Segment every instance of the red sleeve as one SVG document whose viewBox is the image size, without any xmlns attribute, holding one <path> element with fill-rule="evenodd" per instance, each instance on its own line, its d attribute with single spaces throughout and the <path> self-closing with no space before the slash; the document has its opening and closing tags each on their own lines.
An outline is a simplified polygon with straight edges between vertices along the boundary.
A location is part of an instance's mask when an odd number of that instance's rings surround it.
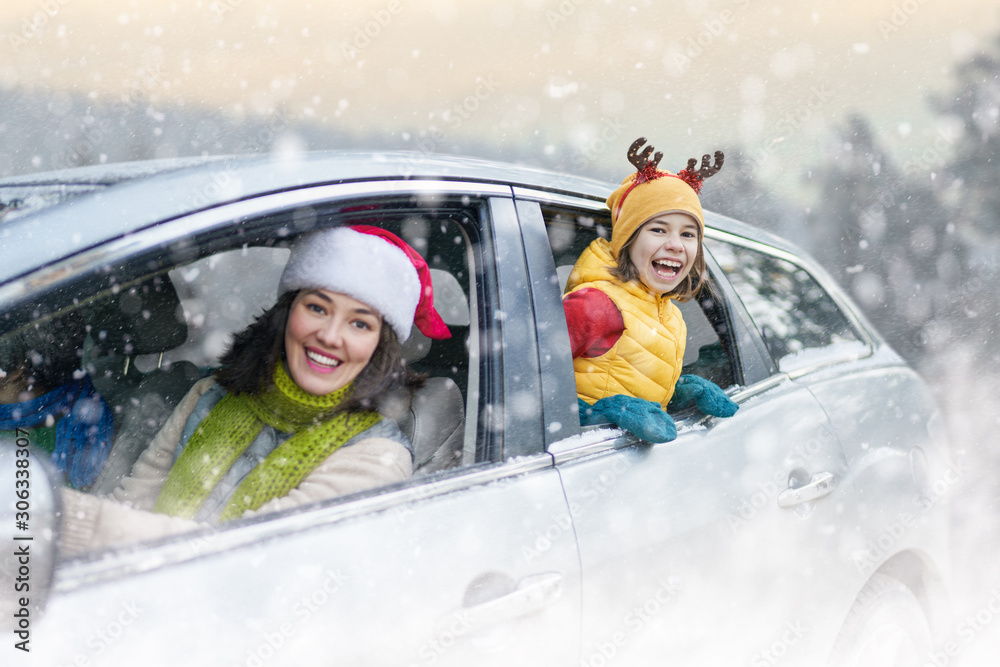
<svg viewBox="0 0 1000 667">
<path fill-rule="evenodd" d="M 612 300 L 603 292 L 594 288 L 584 288 L 566 295 L 563 300 L 569 331 L 573 358 L 582 357 L 597 357 L 607 352 L 619 339 L 625 328 L 622 314 Z"/>
</svg>

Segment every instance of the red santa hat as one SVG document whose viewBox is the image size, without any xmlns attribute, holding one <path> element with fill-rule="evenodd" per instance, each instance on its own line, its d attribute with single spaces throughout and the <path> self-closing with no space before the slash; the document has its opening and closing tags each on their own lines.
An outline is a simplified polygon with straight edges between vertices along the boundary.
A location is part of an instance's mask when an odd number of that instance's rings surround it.
<svg viewBox="0 0 1000 667">
<path fill-rule="evenodd" d="M 451 334 L 433 305 L 433 288 L 427 263 L 415 250 L 394 234 L 378 227 L 358 225 L 328 229 L 308 234 L 296 242 L 280 279 L 278 294 L 309 288 L 325 289 L 352 297 L 375 309 L 396 333 L 401 342 L 408 340 L 413 324 L 425 335 L 433 339 L 449 338 Z"/>
</svg>

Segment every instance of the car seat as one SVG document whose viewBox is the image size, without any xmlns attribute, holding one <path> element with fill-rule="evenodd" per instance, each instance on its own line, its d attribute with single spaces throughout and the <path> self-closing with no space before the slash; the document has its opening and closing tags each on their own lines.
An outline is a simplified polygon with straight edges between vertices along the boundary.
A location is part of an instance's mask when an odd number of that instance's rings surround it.
<svg viewBox="0 0 1000 667">
<path fill-rule="evenodd" d="M 403 356 L 414 368 L 430 374 L 423 387 L 416 391 L 409 402 L 387 400 L 380 403 L 380 412 L 393 419 L 414 445 L 414 475 L 425 475 L 462 464 L 465 416 L 463 393 L 455 379 L 464 380 L 467 373 L 468 359 L 464 346 L 470 323 L 470 314 L 468 301 L 456 278 L 446 271 L 430 269 L 434 291 L 436 308 L 451 331 L 453 338 L 443 341 L 432 341 L 414 328 L 410 337 L 402 347 Z M 449 354 L 442 354 L 436 347 L 452 352 L 459 343 L 462 349 L 462 359 Z"/>
<path fill-rule="evenodd" d="M 105 494 L 114 490 L 190 388 L 201 377 L 198 368 L 190 362 L 175 362 L 166 367 L 162 363 L 162 353 L 184 343 L 189 332 L 176 290 L 166 273 L 160 273 L 81 307 L 90 331 L 84 349 L 84 369 L 89 373 L 95 386 L 115 413 L 115 433 L 112 450 L 104 467 L 91 489 L 92 493 Z M 141 355 L 158 355 L 159 361 L 153 370 L 143 373 L 136 367 L 135 358 Z"/>
</svg>

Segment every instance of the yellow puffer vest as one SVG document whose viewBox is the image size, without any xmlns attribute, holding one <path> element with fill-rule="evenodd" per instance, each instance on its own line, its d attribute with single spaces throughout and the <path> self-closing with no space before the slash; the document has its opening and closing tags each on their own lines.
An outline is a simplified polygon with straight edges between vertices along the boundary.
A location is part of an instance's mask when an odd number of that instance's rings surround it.
<svg viewBox="0 0 1000 667">
<path fill-rule="evenodd" d="M 623 394 L 657 402 L 665 408 L 672 396 L 681 371 L 686 341 L 686 327 L 679 309 L 671 298 L 651 294 L 637 281 L 624 283 L 610 274 L 609 267 L 616 266 L 607 239 L 597 239 L 580 255 L 567 282 L 566 294 L 584 288 L 596 288 L 608 295 L 622 313 L 626 330 L 610 350 L 599 357 L 574 359 L 578 397 L 590 404 L 609 396 Z"/>
</svg>

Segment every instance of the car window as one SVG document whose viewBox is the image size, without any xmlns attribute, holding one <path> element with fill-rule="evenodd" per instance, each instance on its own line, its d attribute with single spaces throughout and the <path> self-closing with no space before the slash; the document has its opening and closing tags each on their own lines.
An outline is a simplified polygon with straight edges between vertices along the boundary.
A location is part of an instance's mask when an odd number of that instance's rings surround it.
<svg viewBox="0 0 1000 667">
<path fill-rule="evenodd" d="M 721 300 L 709 289 L 704 289 L 698 299 L 678 304 L 687 327 L 687 338 L 682 373 L 699 375 L 725 388 L 734 385 L 736 376 L 731 360 L 730 342 L 720 337 L 719 331 L 725 331 L 725 315 L 722 311 Z M 543 214 L 561 288 L 564 289 L 576 260 L 595 238 L 610 238 L 610 214 L 605 215 L 599 212 L 582 213 L 564 209 L 543 207 Z"/>
<path fill-rule="evenodd" d="M 178 295 L 188 333 L 184 345 L 165 352 L 163 360 L 171 362 L 186 360 L 192 362 L 205 372 L 210 371 L 229 344 L 233 333 L 246 327 L 257 316 L 275 302 L 279 278 L 290 253 L 287 247 L 246 246 L 237 249 L 221 251 L 169 270 L 167 274 Z M 151 363 L 155 360 L 136 359 L 139 364 Z"/>
<path fill-rule="evenodd" d="M 483 286 L 476 206 L 468 203 L 422 209 L 405 200 L 394 202 L 355 202 L 273 213 L 259 219 L 239 220 L 237 233 L 215 231 L 203 238 L 182 238 L 60 285 L 37 302 L 4 314 L 0 345 L 0 362 L 10 397 L 24 399 L 81 381 L 93 386 L 88 395 L 101 397 L 110 410 L 100 428 L 111 444 L 110 454 L 91 463 L 84 474 L 76 474 L 57 444 L 59 423 L 69 408 L 37 427 L 31 443 L 42 448 L 62 470 L 68 485 L 86 492 L 104 494 L 115 490 L 193 384 L 215 372 L 234 335 L 275 302 L 278 281 L 296 236 L 314 229 L 343 224 L 363 224 L 383 227 L 405 239 L 428 262 L 437 308 L 453 337 L 434 341 L 414 330 L 402 351 L 410 367 L 428 378 L 412 402 L 388 401 L 378 409 L 409 436 L 414 446 L 414 476 L 421 476 L 477 462 L 479 381 L 488 374 L 480 368 L 478 320 Z M 11 384 L 19 370 L 6 362 L 24 353 L 45 373 L 32 387 Z"/>
<path fill-rule="evenodd" d="M 758 330 L 768 350 L 782 372 L 786 372 L 865 353 L 868 348 L 834 300 L 808 271 L 794 263 L 767 253 L 715 239 L 707 239 L 706 245 L 729 279 Z"/>
</svg>

